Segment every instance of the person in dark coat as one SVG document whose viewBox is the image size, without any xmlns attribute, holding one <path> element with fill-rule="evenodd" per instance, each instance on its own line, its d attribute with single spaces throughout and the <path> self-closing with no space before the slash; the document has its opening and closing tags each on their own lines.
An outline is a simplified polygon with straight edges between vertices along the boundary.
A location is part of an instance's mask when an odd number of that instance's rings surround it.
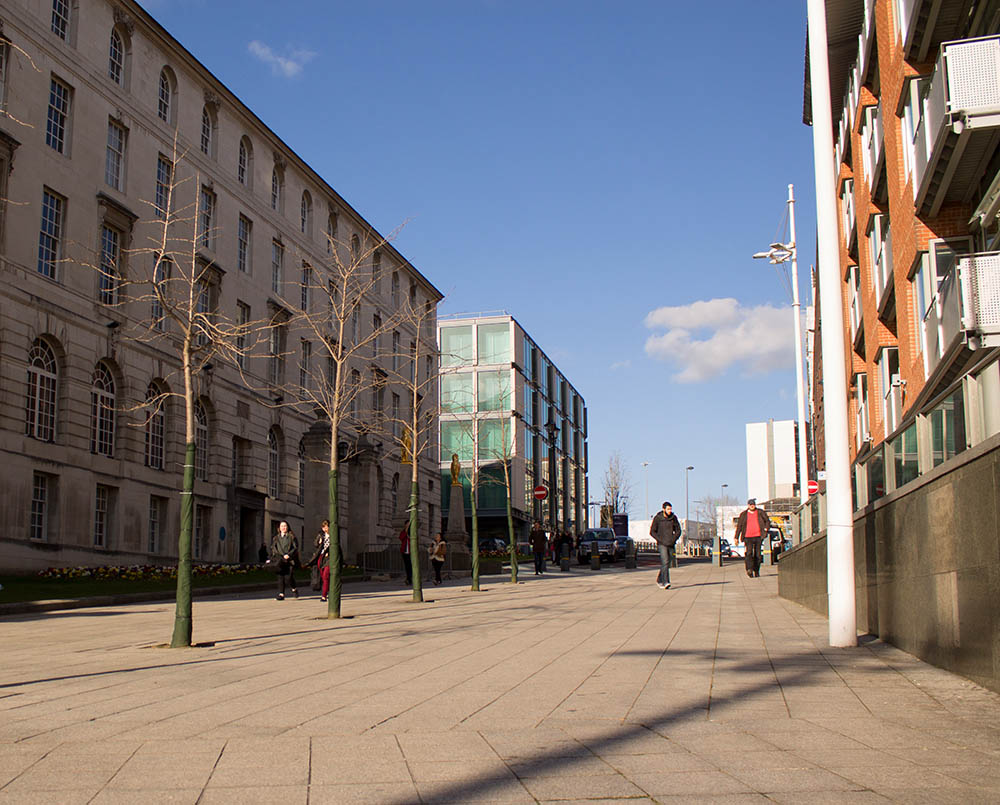
<svg viewBox="0 0 1000 805">
<path fill-rule="evenodd" d="M 672 506 L 670 502 L 663 502 L 661 511 L 654 517 L 650 527 L 650 535 L 657 542 L 661 561 L 661 568 L 657 578 L 657 584 L 661 589 L 670 589 L 669 568 L 675 553 L 675 545 L 681 534 L 681 529 L 678 518 L 672 511 Z"/>
<path fill-rule="evenodd" d="M 545 567 L 545 559 L 548 542 L 546 535 L 539 522 L 535 521 L 529 536 L 529 540 L 531 544 L 534 557 L 535 567 L 535 575 L 543 575 Z"/>
<path fill-rule="evenodd" d="M 410 547 L 409 526 L 405 525 L 401 530 L 399 534 L 400 550 L 405 576 L 405 583 L 408 587 L 412 585 L 412 562 L 410 552 Z"/>
<path fill-rule="evenodd" d="M 277 600 L 284 600 L 285 595 L 286 581 L 292 595 L 297 598 L 298 594 L 294 577 L 294 568 L 299 559 L 297 539 L 291 531 L 286 521 L 280 521 L 278 531 L 272 540 L 270 562 L 275 565 L 277 576 Z"/>
<path fill-rule="evenodd" d="M 768 532 L 770 521 L 764 510 L 757 508 L 755 499 L 751 498 L 747 503 L 747 508 L 739 516 L 736 529 L 735 538 L 737 542 L 743 541 L 746 545 L 745 556 L 745 566 L 748 577 L 754 578 L 760 576 L 759 571 L 762 561 L 762 542 L 764 537 Z"/>
</svg>

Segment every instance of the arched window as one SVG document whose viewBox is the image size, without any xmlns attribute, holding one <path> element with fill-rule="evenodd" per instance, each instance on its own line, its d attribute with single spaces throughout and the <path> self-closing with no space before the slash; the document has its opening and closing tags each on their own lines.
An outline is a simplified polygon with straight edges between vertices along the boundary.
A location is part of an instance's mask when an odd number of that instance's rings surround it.
<svg viewBox="0 0 1000 805">
<path fill-rule="evenodd" d="M 328 255 L 332 255 L 333 253 L 337 238 L 338 220 L 336 213 L 330 213 L 328 217 L 327 230 L 326 234 L 327 242 L 326 246 Z"/>
<path fill-rule="evenodd" d="M 351 257 L 352 267 L 357 267 L 360 259 L 360 242 L 358 237 L 356 234 L 351 237 Z"/>
<path fill-rule="evenodd" d="M 53 350 L 45 341 L 38 339 L 33 342 L 28 358 L 26 410 L 26 435 L 44 441 L 53 441 L 55 432 L 57 387 L 57 365 Z"/>
<path fill-rule="evenodd" d="M 150 383 L 147 389 L 146 399 L 147 409 L 147 417 L 144 430 L 144 447 L 145 465 L 152 468 L 162 470 L 164 466 L 165 416 L 164 405 L 164 391 L 155 383 Z"/>
<path fill-rule="evenodd" d="M 298 501 L 299 505 L 304 505 L 305 487 L 305 479 L 306 457 L 304 441 L 300 440 L 298 449 L 297 460 L 298 484 Z"/>
<path fill-rule="evenodd" d="M 308 234 L 311 232 L 312 210 L 312 204 L 311 197 L 308 191 L 303 191 L 300 210 L 300 229 L 303 234 Z"/>
<path fill-rule="evenodd" d="M 214 152 L 216 120 L 212 109 L 208 103 L 203 108 L 201 125 L 200 148 L 203 153 L 210 156 L 214 156 Z"/>
<path fill-rule="evenodd" d="M 267 482 L 268 493 L 270 497 L 277 499 L 279 495 L 280 481 L 280 458 L 279 439 L 274 429 L 268 432 L 268 449 Z"/>
<path fill-rule="evenodd" d="M 173 123 L 175 119 L 175 91 L 176 83 L 170 70 L 165 67 L 161 71 L 158 84 L 158 96 L 157 109 L 158 117 L 163 121 L 169 123 Z"/>
<path fill-rule="evenodd" d="M 125 44 L 121 35 L 117 29 L 112 29 L 110 37 L 108 73 L 109 77 L 115 84 L 124 85 L 125 60 Z"/>
<path fill-rule="evenodd" d="M 208 419 L 205 408 L 201 401 L 196 401 L 194 407 L 195 429 L 195 475 L 199 480 L 208 481 L 209 454 L 209 436 Z"/>
<path fill-rule="evenodd" d="M 115 402 L 115 384 L 111 372 L 105 364 L 101 363 L 96 366 L 92 379 L 91 400 L 91 453 L 112 457 L 114 450 Z"/>
<path fill-rule="evenodd" d="M 252 145 L 248 137 L 244 136 L 241 140 L 239 145 L 238 164 L 238 180 L 240 184 L 248 188 L 252 188 L 252 172 L 253 152 Z"/>
<path fill-rule="evenodd" d="M 271 208 L 276 211 L 281 211 L 283 200 L 283 172 L 280 167 L 275 166 L 272 172 L 271 195 Z"/>
</svg>

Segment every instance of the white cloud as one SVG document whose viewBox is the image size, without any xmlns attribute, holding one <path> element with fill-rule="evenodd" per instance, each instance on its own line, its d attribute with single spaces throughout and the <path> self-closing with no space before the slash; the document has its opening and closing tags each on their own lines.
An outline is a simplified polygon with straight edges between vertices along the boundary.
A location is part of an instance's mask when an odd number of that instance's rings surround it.
<svg viewBox="0 0 1000 805">
<path fill-rule="evenodd" d="M 745 307 L 732 297 L 693 302 L 689 305 L 657 308 L 647 315 L 645 322 L 647 328 L 667 332 L 649 336 L 644 348 L 650 357 L 676 365 L 680 369 L 673 379 L 687 383 L 702 382 L 717 377 L 736 364 L 747 374 L 757 374 L 794 366 L 793 314 L 791 308 L 768 305 Z"/>
<path fill-rule="evenodd" d="M 269 65 L 273 73 L 288 78 L 293 78 L 301 73 L 304 65 L 318 54 L 305 49 L 293 49 L 286 55 L 279 55 L 269 46 L 257 40 L 252 40 L 248 45 L 249 52 L 262 62 Z"/>
<path fill-rule="evenodd" d="M 621 360 L 610 365 L 610 370 L 614 371 L 616 370 L 629 368 L 631 365 L 631 359 Z"/>
</svg>

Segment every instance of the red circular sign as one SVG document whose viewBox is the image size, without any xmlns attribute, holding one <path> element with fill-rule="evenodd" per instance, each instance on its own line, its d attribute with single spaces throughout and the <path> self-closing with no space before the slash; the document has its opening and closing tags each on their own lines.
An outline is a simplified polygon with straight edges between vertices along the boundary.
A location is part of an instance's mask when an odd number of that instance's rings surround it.
<svg viewBox="0 0 1000 805">
<path fill-rule="evenodd" d="M 819 482 L 813 479 L 809 479 L 807 485 L 808 494 L 813 495 L 819 492 Z"/>
<path fill-rule="evenodd" d="M 539 486 L 534 487 L 533 492 L 534 498 L 538 500 L 545 500 L 548 495 L 548 490 L 546 486 L 542 485 L 537 485 Z"/>
</svg>

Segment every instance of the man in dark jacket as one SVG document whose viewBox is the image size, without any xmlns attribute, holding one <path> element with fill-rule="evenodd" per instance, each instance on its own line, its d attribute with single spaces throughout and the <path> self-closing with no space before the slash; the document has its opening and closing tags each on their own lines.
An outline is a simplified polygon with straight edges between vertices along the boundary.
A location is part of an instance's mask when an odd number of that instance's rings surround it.
<svg viewBox="0 0 1000 805">
<path fill-rule="evenodd" d="M 545 532 L 542 528 L 541 523 L 536 521 L 533 526 L 529 536 L 529 540 L 531 544 L 534 557 L 535 567 L 535 575 L 542 575 L 545 567 L 545 558 L 548 542 Z"/>
<path fill-rule="evenodd" d="M 753 498 L 748 500 L 747 507 L 739 516 L 735 535 L 736 542 L 744 541 L 746 546 L 745 555 L 745 566 L 748 577 L 759 577 L 759 569 L 762 562 L 762 540 L 768 532 L 770 521 L 764 510 L 756 508 L 756 502 Z"/>
<path fill-rule="evenodd" d="M 654 538 L 658 544 L 661 563 L 661 569 L 657 577 L 657 585 L 663 589 L 670 589 L 669 568 L 674 555 L 676 543 L 681 534 L 681 528 L 677 517 L 672 512 L 671 502 L 663 502 L 661 511 L 653 519 L 650 529 L 650 536 Z"/>
</svg>

